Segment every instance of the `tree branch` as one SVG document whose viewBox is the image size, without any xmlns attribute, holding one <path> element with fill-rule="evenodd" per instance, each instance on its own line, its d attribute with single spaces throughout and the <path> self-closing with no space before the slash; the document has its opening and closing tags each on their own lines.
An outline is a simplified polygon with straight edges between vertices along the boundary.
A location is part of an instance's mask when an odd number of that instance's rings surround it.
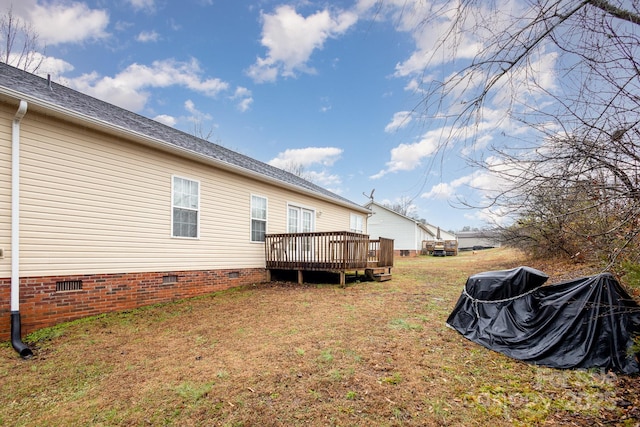
<svg viewBox="0 0 640 427">
<path fill-rule="evenodd" d="M 609 2 L 604 0 L 589 0 L 588 3 L 614 17 L 640 26 L 640 15 L 632 13 L 631 11 L 622 9 L 617 7 L 613 5 Z"/>
</svg>

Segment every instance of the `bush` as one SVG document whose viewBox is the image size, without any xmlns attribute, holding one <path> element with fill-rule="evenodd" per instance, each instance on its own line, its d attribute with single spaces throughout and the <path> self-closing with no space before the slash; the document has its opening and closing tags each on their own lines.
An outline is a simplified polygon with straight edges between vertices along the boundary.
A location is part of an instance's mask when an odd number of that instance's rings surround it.
<svg viewBox="0 0 640 427">
<path fill-rule="evenodd" d="M 633 289 L 640 290 L 640 264 L 629 261 L 623 261 L 621 264 L 621 268 L 625 284 Z"/>
</svg>

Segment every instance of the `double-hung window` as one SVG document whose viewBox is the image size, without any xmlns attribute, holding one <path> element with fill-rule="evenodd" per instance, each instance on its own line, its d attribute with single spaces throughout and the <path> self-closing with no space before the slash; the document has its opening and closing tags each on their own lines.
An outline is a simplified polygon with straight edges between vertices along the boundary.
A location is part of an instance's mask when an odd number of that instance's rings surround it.
<svg viewBox="0 0 640 427">
<path fill-rule="evenodd" d="M 199 238 L 199 209 L 200 205 L 199 182 L 194 180 L 174 176 L 172 180 L 172 236 L 176 237 Z"/>
<path fill-rule="evenodd" d="M 363 233 L 363 216 L 351 213 L 350 218 L 350 231 L 358 233 Z"/>
<path fill-rule="evenodd" d="M 251 198 L 251 242 L 264 242 L 265 240 L 267 220 L 267 199 L 263 197 L 252 195 Z"/>
</svg>

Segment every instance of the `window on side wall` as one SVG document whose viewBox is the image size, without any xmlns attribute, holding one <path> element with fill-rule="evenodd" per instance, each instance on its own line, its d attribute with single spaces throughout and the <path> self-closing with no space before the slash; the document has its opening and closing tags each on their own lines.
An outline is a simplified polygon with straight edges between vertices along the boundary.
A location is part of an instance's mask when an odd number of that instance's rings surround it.
<svg viewBox="0 0 640 427">
<path fill-rule="evenodd" d="M 199 238 L 199 192 L 200 186 L 198 181 L 188 179 L 174 176 L 172 180 L 172 237 Z"/>
<path fill-rule="evenodd" d="M 363 218 L 361 215 L 353 214 L 353 212 L 350 216 L 350 231 L 353 232 L 359 233 L 363 233 Z"/>
<path fill-rule="evenodd" d="M 264 242 L 265 238 L 267 221 L 267 199 L 263 197 L 252 195 L 251 198 L 251 242 Z"/>
</svg>

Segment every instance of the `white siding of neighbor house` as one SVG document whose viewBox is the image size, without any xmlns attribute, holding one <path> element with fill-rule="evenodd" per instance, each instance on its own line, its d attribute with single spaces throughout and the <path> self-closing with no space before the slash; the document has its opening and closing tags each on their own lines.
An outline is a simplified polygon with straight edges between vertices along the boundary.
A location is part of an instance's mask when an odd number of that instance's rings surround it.
<svg viewBox="0 0 640 427">
<path fill-rule="evenodd" d="M 421 249 L 422 235 L 416 222 L 386 209 L 382 209 L 374 204 L 371 205 L 372 213 L 367 222 L 370 238 L 375 239 L 381 237 L 394 238 L 394 250 L 415 250 L 419 251 Z"/>
<path fill-rule="evenodd" d="M 418 227 L 418 238 L 416 242 L 416 247 L 418 252 L 422 250 L 422 242 L 426 240 L 433 240 L 434 236 L 422 228 Z"/>
<path fill-rule="evenodd" d="M 252 194 L 267 197 L 267 233 L 286 233 L 287 204 L 292 204 L 316 211 L 316 231 L 349 231 L 351 210 L 338 205 L 168 153 L 27 111 L 21 126 L 21 243 L 20 276 L 112 273 L 264 267 L 264 244 L 250 242 L 250 203 Z M 200 239 L 171 238 L 171 183 L 173 175 L 200 181 Z M 0 246 L 6 253 L 0 261 L 0 277 L 8 277 L 10 270 L 10 158 L 12 107 L 0 103 Z"/>
</svg>

